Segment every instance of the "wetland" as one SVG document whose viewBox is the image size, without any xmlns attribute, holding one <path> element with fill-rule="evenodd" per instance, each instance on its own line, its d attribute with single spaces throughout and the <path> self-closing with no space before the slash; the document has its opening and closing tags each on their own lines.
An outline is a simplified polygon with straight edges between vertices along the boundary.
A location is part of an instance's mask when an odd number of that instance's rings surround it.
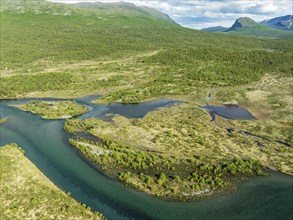
<svg viewBox="0 0 293 220">
<path fill-rule="evenodd" d="M 2 0 L 1 4 L 0 125 L 0 155 L 5 161 L 1 177 L 7 187 L 3 187 L 5 195 L 1 212 L 8 220 L 26 216 L 46 219 L 50 213 L 60 219 L 70 213 L 77 218 L 81 217 L 96 218 L 97 211 L 110 219 L 187 219 L 292 219 L 293 194 L 292 101 L 292 38 L 255 38 L 203 32 L 182 27 L 160 12 L 149 8 L 138 7 L 128 3 L 67 5 L 43 0 Z M 48 188 L 40 187 L 43 181 L 56 193 L 48 194 Z M 203 106 L 208 93 L 208 106 L 204 109 L 195 106 Z M 242 107 L 228 107 L 224 104 L 237 104 Z M 17 183 L 18 178 L 23 179 L 27 184 Z M 12 190 L 13 196 L 9 195 L 7 189 Z M 25 211 L 21 205 L 31 208 Z M 48 203 L 49 207 L 40 202 Z"/>
<path fill-rule="evenodd" d="M 202 151 L 199 142 L 197 149 L 200 154 L 188 147 L 189 142 L 195 143 L 192 138 L 188 139 L 189 129 L 181 131 L 184 138 L 180 138 L 183 142 L 176 144 L 172 143 L 174 134 L 179 135 L 180 128 L 174 130 L 173 125 L 179 125 L 178 121 L 166 122 L 165 117 L 170 118 L 177 114 L 177 120 L 182 120 L 181 114 L 187 114 L 186 120 L 192 122 L 191 118 L 199 118 L 203 128 L 210 126 L 214 129 L 219 129 L 217 125 L 210 122 L 209 115 L 202 110 L 195 108 L 192 104 L 184 103 L 178 105 L 178 101 L 162 100 L 138 104 L 115 104 L 110 105 L 89 103 L 92 98 L 76 99 L 78 104 L 87 105 L 89 112 L 74 119 L 66 120 L 49 120 L 43 119 L 39 116 L 9 106 L 24 103 L 28 100 L 21 100 L 1 101 L 1 117 L 10 117 L 6 124 L 1 125 L 1 145 L 16 142 L 24 149 L 28 158 L 55 184 L 66 192 L 71 192 L 72 197 L 81 202 L 102 213 L 109 219 L 127 219 L 132 218 L 147 219 L 151 218 L 158 219 L 188 219 L 195 216 L 207 217 L 211 219 L 217 219 L 217 215 L 213 215 L 208 211 L 211 206 L 215 207 L 222 217 L 226 216 L 240 216 L 235 210 L 245 207 L 241 215 L 262 216 L 278 215 L 285 218 L 289 216 L 289 212 L 285 211 L 280 214 L 272 211 L 277 207 L 285 210 L 289 209 L 292 199 L 289 195 L 292 189 L 292 177 L 287 175 L 267 170 L 272 176 L 260 177 L 254 177 L 244 180 L 236 191 L 232 193 L 219 192 L 210 198 L 195 202 L 172 202 L 157 198 L 123 185 L 115 178 L 110 178 L 83 157 L 77 149 L 71 146 L 69 140 L 70 136 L 64 130 L 64 123 L 78 121 L 97 120 L 102 129 L 104 125 L 110 126 L 107 131 L 103 129 L 105 137 L 121 144 L 126 140 L 130 147 L 140 146 L 140 151 L 144 151 L 144 145 L 148 150 L 165 154 L 168 148 L 172 154 L 172 147 L 178 152 L 174 160 L 186 161 L 193 158 L 188 163 L 194 164 L 192 167 L 210 162 L 211 166 L 213 161 L 219 159 L 203 154 L 208 148 Z M 152 126 L 158 127 L 163 124 L 171 133 L 165 140 L 156 133 L 158 140 L 152 148 L 148 142 L 148 136 L 152 141 Z M 169 173 L 164 170 L 166 178 L 162 185 L 164 190 L 166 184 L 172 186 L 170 175 L 172 171 L 172 165 Z M 115 121 L 122 135 L 119 139 L 112 131 Z M 131 177 L 138 185 L 141 177 L 134 172 Z M 139 129 L 145 129 L 144 138 L 143 140 L 135 131 Z M 126 138 L 128 128 L 133 136 L 132 141 Z M 165 191 L 158 187 L 158 196 L 163 195 Z M 204 188 L 193 192 L 201 192 L 208 193 L 208 189 Z M 94 129 L 93 134 L 101 137 L 100 131 Z M 261 206 L 264 200 L 270 205 L 265 207 Z M 230 155 L 229 161 L 233 161 L 235 155 Z M 153 117 L 157 119 L 155 124 L 147 122 L 154 121 Z M 111 120 L 104 120 L 111 114 Z M 165 150 L 161 143 L 167 143 Z M 217 151 L 217 156 L 221 156 L 221 151 Z M 199 194 L 193 193 L 193 196 L 198 198 Z M 254 206 L 248 206 L 253 200 Z M 155 129 L 159 132 L 165 132 L 160 129 Z M 147 105 L 150 112 L 145 111 Z M 223 123 L 225 119 L 221 121 L 217 119 L 219 123 Z M 228 136 L 223 130 L 223 136 Z M 173 165 L 176 172 L 176 162 Z M 158 178 L 164 180 L 164 175 Z M 225 200 L 225 209 L 222 205 Z M 256 212 L 255 207 L 260 207 Z M 191 124 L 191 130 L 195 125 Z M 144 189 L 142 183 L 140 189 Z M 136 110 L 142 108 L 141 112 Z M 150 172 L 145 174 L 151 176 Z M 189 157 L 192 151 L 192 158 Z M 172 216 L 169 215 L 172 209 Z M 201 139 L 205 140 L 203 135 Z"/>
</svg>

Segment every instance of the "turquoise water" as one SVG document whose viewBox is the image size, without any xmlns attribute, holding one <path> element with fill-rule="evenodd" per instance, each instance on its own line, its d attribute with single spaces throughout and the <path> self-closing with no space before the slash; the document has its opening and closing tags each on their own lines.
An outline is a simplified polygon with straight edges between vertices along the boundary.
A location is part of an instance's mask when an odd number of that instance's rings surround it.
<svg viewBox="0 0 293 220">
<path fill-rule="evenodd" d="M 68 136 L 63 129 L 64 120 L 45 120 L 33 114 L 20 111 L 6 104 L 23 101 L 1 101 L 1 117 L 8 116 L 8 122 L 0 127 L 0 144 L 16 143 L 24 149 L 28 158 L 53 182 L 66 192 L 71 192 L 73 197 L 80 202 L 85 203 L 93 209 L 101 212 L 109 219 L 180 219 L 275 219 L 292 219 L 293 195 L 293 177 L 275 172 L 269 177 L 254 177 L 244 182 L 236 192 L 227 195 L 196 202 L 186 202 L 182 203 L 166 201 L 148 195 L 123 186 L 118 182 L 107 177 L 93 167 L 79 155 L 77 151 L 68 144 Z M 99 105 L 87 104 L 91 111 L 80 117 L 101 117 L 108 113 L 120 113 L 128 117 L 142 117 L 146 113 L 159 107 L 173 105 L 173 101 L 166 100 L 133 105 L 123 105 L 119 104 L 107 105 Z M 84 99 L 79 101 L 84 103 L 88 101 Z"/>
</svg>

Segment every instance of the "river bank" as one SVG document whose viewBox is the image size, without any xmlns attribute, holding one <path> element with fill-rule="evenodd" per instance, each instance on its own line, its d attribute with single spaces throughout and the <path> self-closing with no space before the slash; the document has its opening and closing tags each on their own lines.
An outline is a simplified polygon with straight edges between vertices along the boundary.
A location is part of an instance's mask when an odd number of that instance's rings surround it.
<svg viewBox="0 0 293 220">
<path fill-rule="evenodd" d="M 133 216 L 138 219 L 152 218 L 167 219 L 187 219 L 204 216 L 210 219 L 214 218 L 207 213 L 209 205 L 215 207 L 223 202 L 211 196 L 206 206 L 199 202 L 183 203 L 169 202 L 165 203 L 162 199 L 157 200 L 154 196 L 148 197 L 146 193 L 141 193 L 134 191 L 129 187 L 125 188 L 122 184 L 106 177 L 98 171 L 92 168 L 80 158 L 75 149 L 67 144 L 68 136 L 63 132 L 64 120 L 58 121 L 40 120 L 40 118 L 28 113 L 6 106 L 5 102 L 1 103 L 2 114 L 9 115 L 9 120 L 2 128 L 1 144 L 13 142 L 21 143 L 31 160 L 39 166 L 52 181 L 66 191 L 72 192 L 72 196 L 78 200 L 89 205 L 92 209 L 100 211 L 111 219 L 127 219 Z M 103 114 L 118 113 L 129 116 L 143 117 L 145 110 L 151 111 L 150 104 L 146 105 L 142 104 L 136 105 L 123 105 L 115 104 L 106 109 L 104 105 L 92 105 L 88 113 L 84 114 L 79 118 L 96 117 L 104 118 Z M 149 122 L 155 122 L 156 127 L 166 118 L 171 118 L 178 113 L 180 108 L 186 108 L 186 104 L 177 106 L 165 108 L 146 115 L 139 125 L 145 125 Z M 199 117 L 203 121 L 202 128 L 211 125 L 213 129 L 219 128 L 218 124 L 223 122 L 217 117 L 217 124 L 208 122 L 210 121 L 209 115 L 201 110 Z M 254 212 L 254 216 L 258 216 L 259 212 L 263 215 L 274 215 L 271 211 L 278 207 L 286 201 L 287 197 L 282 197 L 282 201 L 278 201 L 278 205 L 267 209 L 260 204 L 258 212 Z M 231 207 L 237 204 L 244 204 L 236 198 L 237 202 L 230 199 L 236 197 L 241 190 L 242 183 L 240 188 L 231 194 L 221 196 Z M 277 182 L 271 182 L 274 177 L 265 177 L 264 181 L 268 183 L 263 189 L 269 191 L 268 195 L 276 191 L 272 190 L 270 183 L 275 186 Z M 235 213 L 227 207 L 217 210 L 225 215 L 226 211 L 229 216 L 233 215 L 239 217 L 239 213 Z M 247 203 L 251 199 L 255 199 L 258 194 L 254 192 L 245 192 L 239 197 L 243 198 L 247 193 L 255 196 L 247 199 Z M 155 210 L 159 209 L 156 213 L 150 212 L 145 209 L 146 204 Z M 189 114 L 186 115 L 186 110 L 181 112 L 188 117 L 180 117 L 190 122 Z M 186 148 L 186 152 L 182 151 L 185 155 L 190 155 L 190 149 Z M 183 123 L 178 121 L 174 124 L 178 127 L 177 131 L 182 129 L 177 126 Z M 157 108 L 159 103 L 155 103 L 152 107 Z M 174 137 L 172 135 L 167 137 L 172 141 Z M 194 107 L 190 106 L 190 112 L 193 112 Z M 279 190 L 283 183 L 278 182 Z M 205 155 L 203 150 L 203 160 L 207 159 Z M 109 209 L 104 207 L 104 203 L 108 207 L 113 207 Z M 183 137 L 188 137 L 186 131 L 182 130 L 186 133 Z M 162 102 L 163 107 L 168 102 Z M 165 128 L 172 127 L 172 123 Z M 174 111 L 174 115 L 169 114 Z M 26 124 L 30 124 L 29 129 Z M 224 131 L 224 136 L 228 134 Z M 183 146 L 184 142 L 178 146 Z M 276 204 L 272 200 L 271 204 Z M 110 125 L 109 130 L 113 129 Z M 153 129 L 147 127 L 150 131 Z M 250 182 L 250 179 L 244 182 Z M 278 191 L 279 195 L 283 194 Z M 258 204 L 255 200 L 253 203 Z M 177 120 L 181 119 L 177 116 Z M 287 212 L 283 212 L 285 216 Z M 141 206 L 138 204 L 145 204 Z"/>
<path fill-rule="evenodd" d="M 125 184 L 153 195 L 175 200 L 186 201 L 207 197 L 214 193 L 220 193 L 233 190 L 233 175 L 240 177 L 255 175 L 262 175 L 260 163 L 249 159 L 247 155 L 240 156 L 238 151 L 228 155 L 224 147 L 219 149 L 213 148 L 211 153 L 208 149 L 214 146 L 213 141 L 221 141 L 225 144 L 227 137 L 231 144 L 225 130 L 219 129 L 217 125 L 210 123 L 208 117 L 203 110 L 197 109 L 188 103 L 151 112 L 141 119 L 129 119 L 115 114 L 110 120 L 93 119 L 95 118 L 81 120 L 77 119 L 65 121 L 65 131 L 78 135 L 69 142 L 86 157 L 99 166 L 109 175 L 114 176 Z M 207 141 L 206 135 L 210 135 L 222 133 L 221 137 L 210 138 L 210 145 Z M 234 143 L 234 150 L 243 148 Z M 97 137 L 100 141 L 96 141 L 90 137 Z M 194 129 L 196 126 L 196 134 Z"/>
<path fill-rule="evenodd" d="M 92 212 L 91 209 L 84 204 L 79 203 L 69 196 L 72 194 L 68 192 L 67 194 L 58 188 L 37 169 L 24 155 L 24 151 L 15 144 L 0 146 L 1 168 L 1 217 L 4 219 L 21 219 L 25 218 L 36 219 L 65 219 L 82 218 L 100 220 L 105 219 L 102 214 L 96 212 Z"/>
<path fill-rule="evenodd" d="M 34 114 L 41 115 L 42 118 L 47 119 L 66 119 L 78 116 L 88 112 L 88 108 L 84 105 L 80 105 L 73 101 L 68 100 L 64 101 L 50 101 L 32 100 L 32 101 L 22 104 L 14 105 L 10 105 L 12 106 L 20 109 L 24 111 L 32 112 Z"/>
</svg>

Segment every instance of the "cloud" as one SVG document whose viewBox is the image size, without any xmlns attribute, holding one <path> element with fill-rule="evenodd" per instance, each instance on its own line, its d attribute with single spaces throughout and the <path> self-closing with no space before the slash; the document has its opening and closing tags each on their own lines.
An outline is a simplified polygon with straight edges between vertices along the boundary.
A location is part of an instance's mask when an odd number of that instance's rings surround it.
<svg viewBox="0 0 293 220">
<path fill-rule="evenodd" d="M 187 1 L 179 0 L 169 0 L 171 1 L 164 0 L 158 1 L 160 0 L 124 0 L 133 3 L 139 6 L 145 6 L 155 8 L 167 14 L 175 21 L 181 25 L 187 27 L 197 29 L 214 26 L 223 26 L 230 27 L 238 17 L 249 17 L 257 21 L 285 15 L 292 14 L 293 4 L 291 0 L 224 0 L 185 0 Z M 120 0 L 50 0 L 55 2 L 70 3 L 75 3 L 84 1 L 89 2 L 116 2 Z"/>
</svg>

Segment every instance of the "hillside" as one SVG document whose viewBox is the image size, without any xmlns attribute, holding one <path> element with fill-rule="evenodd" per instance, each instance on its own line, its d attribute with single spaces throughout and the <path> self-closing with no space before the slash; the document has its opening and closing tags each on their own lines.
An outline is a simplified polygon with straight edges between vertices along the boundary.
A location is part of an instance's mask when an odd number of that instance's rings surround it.
<svg viewBox="0 0 293 220">
<path fill-rule="evenodd" d="M 132 17 L 138 17 L 148 19 L 165 21 L 171 23 L 176 24 L 169 16 L 155 9 L 146 7 L 139 7 L 131 3 L 124 2 L 108 3 L 103 3 L 99 2 L 93 3 L 86 3 L 88 2 L 65 5 L 65 4 L 54 3 L 43 0 L 36 0 L 32 1 L 22 0 L 1 0 L 1 7 L 0 11 L 3 12 L 18 13 L 16 14 L 25 13 L 57 15 L 69 16 L 74 15 L 90 15 L 94 14 L 99 15 L 114 15 L 118 16 L 120 15 Z"/>
<path fill-rule="evenodd" d="M 103 11 L 105 13 L 112 14 L 123 13 L 125 17 L 125 15 L 129 15 L 134 14 L 137 16 L 144 16 L 153 19 L 155 19 L 169 22 L 170 23 L 176 24 L 169 16 L 155 9 L 146 7 L 139 7 L 132 3 L 123 2 L 107 3 L 95 2 L 97 3 L 90 3 L 82 2 L 84 3 L 79 3 L 72 5 L 79 8 L 88 9 L 94 12 L 99 12 Z"/>
<path fill-rule="evenodd" d="M 84 9 L 79 6 L 64 5 L 41 1 L 18 1 L 17 4 L 10 1 L 2 1 L 1 24 L 1 76 L 0 99 L 31 96 L 72 97 L 103 93 L 105 102 L 121 101 L 126 102 L 139 101 L 155 97 L 199 94 L 204 93 L 198 88 L 204 88 L 245 84 L 260 79 L 265 73 L 276 72 L 287 75 L 291 66 L 291 56 L 290 49 L 293 42 L 256 39 L 252 41 L 248 39 L 220 34 L 212 34 L 183 28 L 166 20 L 161 20 L 144 13 L 137 17 L 138 10 L 129 10 L 124 7 L 136 7 L 123 4 L 123 9 L 118 13 L 100 8 Z M 280 52 L 272 53 L 267 50 L 276 50 Z M 115 4 L 113 8 L 119 7 Z"/>
<path fill-rule="evenodd" d="M 220 26 L 214 26 L 216 27 L 211 27 L 200 29 L 207 32 L 222 32 L 227 30 L 228 28 Z"/>
</svg>

